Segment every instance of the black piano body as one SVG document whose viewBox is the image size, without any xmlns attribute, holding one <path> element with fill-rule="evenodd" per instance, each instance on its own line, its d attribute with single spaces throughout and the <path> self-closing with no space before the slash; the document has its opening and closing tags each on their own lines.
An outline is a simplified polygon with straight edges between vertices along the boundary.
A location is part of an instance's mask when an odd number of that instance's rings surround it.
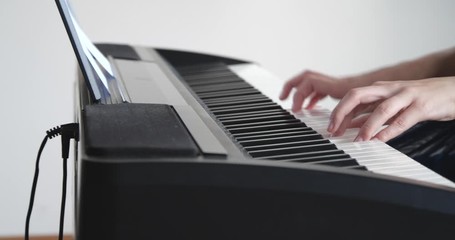
<svg viewBox="0 0 455 240">
<path fill-rule="evenodd" d="M 99 239 L 331 239 L 448 239 L 455 228 L 455 192 L 453 188 L 372 173 L 367 171 L 322 165 L 254 159 L 244 152 L 188 87 L 178 71 L 188 66 L 222 63 L 226 65 L 246 63 L 246 61 L 189 52 L 147 48 L 139 48 L 123 45 L 99 44 L 99 48 L 104 54 L 120 61 L 137 62 L 152 61 L 161 68 L 183 98 L 199 117 L 196 125 L 190 118 L 182 116 L 182 110 L 169 104 L 156 103 L 136 103 L 96 104 L 90 101 L 84 81 L 79 81 L 79 100 L 76 108 L 81 127 L 81 140 L 77 150 L 75 207 L 76 211 L 76 238 L 80 240 Z M 200 122 L 206 126 L 201 132 L 209 131 L 219 141 L 214 145 L 195 135 Z M 151 60 L 144 56 L 144 49 L 153 56 Z"/>
</svg>

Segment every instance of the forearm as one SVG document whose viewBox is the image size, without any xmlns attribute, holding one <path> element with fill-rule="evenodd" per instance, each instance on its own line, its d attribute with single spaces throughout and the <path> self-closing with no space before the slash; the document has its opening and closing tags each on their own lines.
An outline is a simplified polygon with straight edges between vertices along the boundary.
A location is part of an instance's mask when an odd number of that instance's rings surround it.
<svg viewBox="0 0 455 240">
<path fill-rule="evenodd" d="M 435 77 L 451 76 L 455 76 L 455 48 L 450 48 L 450 49 L 427 55 L 417 59 L 400 63 L 399 64 L 387 67 L 363 74 L 343 79 L 350 89 L 357 87 L 367 86 L 372 84 L 377 81 L 413 80 L 423 79 Z"/>
</svg>

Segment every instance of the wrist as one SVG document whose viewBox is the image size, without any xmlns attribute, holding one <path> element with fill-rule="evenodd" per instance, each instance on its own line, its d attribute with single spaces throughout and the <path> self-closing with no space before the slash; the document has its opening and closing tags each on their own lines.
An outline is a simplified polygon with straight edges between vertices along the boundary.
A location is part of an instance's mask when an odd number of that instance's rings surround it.
<svg viewBox="0 0 455 240">
<path fill-rule="evenodd" d="M 352 76 L 348 77 L 340 78 L 338 82 L 338 86 L 337 86 L 339 90 L 342 94 L 343 96 L 350 90 L 354 88 L 365 86 L 368 84 L 362 84 L 362 79 L 358 77 L 354 76 Z"/>
</svg>

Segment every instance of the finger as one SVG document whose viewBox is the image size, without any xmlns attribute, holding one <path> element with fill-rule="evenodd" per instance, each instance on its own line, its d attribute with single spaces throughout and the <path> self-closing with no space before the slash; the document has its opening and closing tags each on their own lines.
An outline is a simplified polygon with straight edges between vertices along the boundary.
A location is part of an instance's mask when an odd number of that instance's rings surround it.
<svg viewBox="0 0 455 240">
<path fill-rule="evenodd" d="M 345 117 L 355 108 L 361 104 L 369 104 L 384 98 L 390 97 L 388 96 L 392 93 L 382 86 L 369 86 L 367 87 L 358 88 L 350 90 L 346 95 L 337 105 L 334 109 L 330 117 L 329 132 L 336 132 Z"/>
<path fill-rule="evenodd" d="M 352 122 L 355 117 L 359 115 L 357 114 L 362 111 L 366 106 L 364 105 L 359 105 L 345 117 L 337 130 L 333 135 L 334 136 L 340 136 L 344 134 L 347 128 L 348 130 L 352 124 Z"/>
<path fill-rule="evenodd" d="M 300 111 L 306 98 L 310 96 L 313 91 L 312 85 L 307 82 L 302 82 L 297 88 L 295 93 L 294 94 L 293 105 L 292 110 L 293 112 Z"/>
<path fill-rule="evenodd" d="M 350 125 L 354 115 L 354 112 L 351 112 L 345 117 L 340 125 L 340 127 L 332 134 L 334 137 L 341 136 L 344 134 L 349 125 Z"/>
<path fill-rule="evenodd" d="M 304 99 L 303 95 L 299 92 L 298 91 L 294 94 L 293 98 L 292 111 L 295 112 L 299 112 L 297 111 L 301 110 L 304 100 Z"/>
<path fill-rule="evenodd" d="M 354 118 L 351 122 L 351 125 L 350 123 L 349 128 L 359 128 L 365 123 L 368 118 L 370 114 L 363 114 L 359 116 Z"/>
<path fill-rule="evenodd" d="M 284 85 L 282 90 L 280 96 L 279 95 L 280 100 L 284 100 L 287 99 L 291 91 L 294 87 L 295 85 L 295 81 L 289 80 L 291 81 L 286 82 L 285 85 Z"/>
<path fill-rule="evenodd" d="M 364 140 L 370 140 L 380 127 L 384 125 L 388 120 L 392 118 L 397 114 L 403 109 L 407 107 L 411 104 L 412 99 L 405 94 L 398 94 L 386 100 L 377 106 L 377 108 L 370 114 L 368 118 L 361 127 L 358 134 L 358 138 Z"/>
<path fill-rule="evenodd" d="M 419 109 L 412 105 L 405 110 L 398 116 L 396 118 L 391 124 L 382 130 L 377 133 L 374 137 L 384 142 L 385 142 L 399 135 L 414 125 L 422 120 L 422 114 Z"/>
<path fill-rule="evenodd" d="M 382 101 L 378 101 L 373 103 L 367 104 L 366 104 L 364 108 L 360 111 L 359 110 L 358 114 L 370 114 L 376 109 L 378 105 L 382 103 Z"/>
<path fill-rule="evenodd" d="M 287 81 L 283 87 L 282 91 L 279 98 L 281 99 L 279 100 L 284 100 L 288 98 L 289 95 L 293 88 L 299 85 L 304 79 L 308 77 L 309 73 L 310 74 L 312 73 L 310 71 L 306 71 L 294 77 L 288 81 Z"/>
<path fill-rule="evenodd" d="M 315 93 L 317 94 L 314 94 L 307 106 L 306 109 L 310 109 L 310 110 L 314 108 L 317 103 L 324 97 L 326 96 L 319 94 Z"/>
</svg>

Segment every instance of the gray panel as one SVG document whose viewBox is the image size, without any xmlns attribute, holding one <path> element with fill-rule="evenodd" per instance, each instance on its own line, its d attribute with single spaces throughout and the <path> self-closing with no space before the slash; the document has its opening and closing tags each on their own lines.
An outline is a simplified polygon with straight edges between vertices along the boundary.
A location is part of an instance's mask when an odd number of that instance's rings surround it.
<svg viewBox="0 0 455 240">
<path fill-rule="evenodd" d="M 187 106 L 187 103 L 169 79 L 160 68 L 158 64 L 151 62 L 147 62 L 115 59 L 115 63 L 118 68 L 125 85 L 127 91 L 132 103 L 146 103 L 167 104 L 175 106 Z"/>
<path fill-rule="evenodd" d="M 152 61 L 150 62 L 156 61 L 156 58 L 155 58 L 153 53 L 152 53 L 150 48 L 141 47 L 135 46 L 134 48 L 136 52 L 139 56 L 142 61 Z"/>
<path fill-rule="evenodd" d="M 190 132 L 192 136 L 196 141 L 204 154 L 227 155 L 227 151 L 221 144 L 218 140 L 197 114 L 190 106 L 186 107 L 180 106 L 174 106 L 175 109 L 186 126 Z"/>
</svg>

